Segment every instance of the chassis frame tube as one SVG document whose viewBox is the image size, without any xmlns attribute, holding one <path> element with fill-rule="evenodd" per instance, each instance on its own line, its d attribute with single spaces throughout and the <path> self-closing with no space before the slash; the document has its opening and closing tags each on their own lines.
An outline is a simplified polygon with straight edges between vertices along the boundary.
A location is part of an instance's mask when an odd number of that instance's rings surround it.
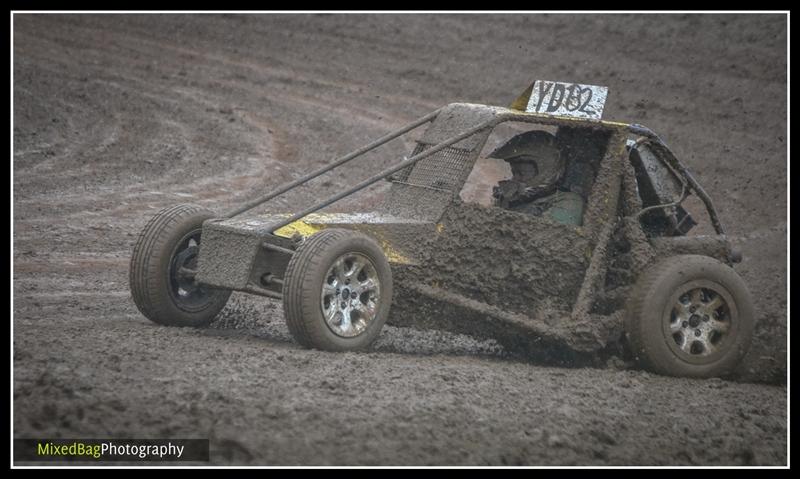
<svg viewBox="0 0 800 479">
<path fill-rule="evenodd" d="M 502 119 L 499 117 L 486 121 L 460 134 L 423 151 L 415 156 L 408 158 L 392 167 L 386 169 L 375 175 L 364 180 L 356 185 L 345 191 L 330 197 L 295 214 L 284 220 L 271 225 L 268 229 L 269 233 L 273 233 L 278 229 L 294 222 L 339 200 L 365 188 L 370 185 L 416 163 L 421 160 L 482 130 L 495 126 Z"/>
<path fill-rule="evenodd" d="M 286 184 L 227 213 L 222 217 L 227 218 L 231 218 L 256 207 L 280 195 L 317 177 L 374 149 L 418 127 L 435 119 L 441 109 L 440 108 L 397 130 L 388 134 L 361 148 L 341 157 L 333 162 L 300 178 Z"/>
</svg>

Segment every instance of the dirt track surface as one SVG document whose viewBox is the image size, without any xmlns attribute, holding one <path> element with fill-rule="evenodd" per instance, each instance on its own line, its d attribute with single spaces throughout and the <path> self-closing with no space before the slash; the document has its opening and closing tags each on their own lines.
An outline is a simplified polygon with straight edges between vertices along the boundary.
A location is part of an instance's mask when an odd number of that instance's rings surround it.
<svg viewBox="0 0 800 479">
<path fill-rule="evenodd" d="M 14 16 L 14 437 L 209 437 L 214 464 L 786 464 L 786 22 L 782 16 L 258 16 Z M 211 328 L 199 330 L 158 327 L 139 315 L 130 297 L 127 278 L 129 255 L 139 230 L 158 209 L 184 201 L 222 211 L 453 100 L 505 105 L 535 77 L 611 86 L 605 118 L 643 123 L 660 133 L 716 200 L 721 219 L 745 256 L 738 270 L 751 287 L 759 314 L 756 342 L 736 381 L 668 379 L 615 364 L 603 369 L 555 368 L 508 356 L 496 343 L 448 333 L 386 327 L 372 353 L 336 354 L 302 349 L 288 336 L 278 302 L 236 294 Z M 272 210 L 289 210 L 336 189 L 353 178 L 351 172 L 330 175 L 272 205 Z M 368 199 L 386 190 L 379 185 L 365 194 Z M 371 161 L 387 166 L 394 158 L 377 157 Z"/>
</svg>

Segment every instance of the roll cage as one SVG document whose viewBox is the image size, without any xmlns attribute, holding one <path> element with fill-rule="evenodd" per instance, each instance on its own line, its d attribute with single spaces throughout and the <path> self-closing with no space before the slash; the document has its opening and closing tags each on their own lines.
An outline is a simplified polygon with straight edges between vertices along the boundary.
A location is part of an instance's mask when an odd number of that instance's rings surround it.
<svg viewBox="0 0 800 479">
<path fill-rule="evenodd" d="M 636 137 L 634 145 L 648 145 L 655 153 L 655 157 L 679 177 L 684 186 L 684 193 L 678 201 L 645 207 L 639 213 L 640 217 L 652 210 L 679 206 L 688 193 L 693 192 L 704 204 L 716 233 L 722 235 L 724 231 L 713 203 L 705 191 L 658 135 L 644 125 L 590 119 L 552 116 L 491 106 L 455 103 L 438 109 L 358 149 L 339 157 L 329 164 L 277 188 L 226 213 L 220 218 L 228 219 L 238 216 L 320 176 L 427 124 L 438 122 L 442 126 L 432 135 L 426 132 L 427 142 L 419 142 L 410 156 L 341 192 L 320 201 L 278 221 L 263 230 L 268 234 L 318 211 L 383 179 L 389 179 L 398 184 L 438 191 L 437 199 L 445 203 L 454 199 L 474 166 L 474 162 L 487 136 L 498 125 L 508 122 L 517 122 L 549 126 L 602 130 Z M 482 141 L 470 141 L 470 137 L 485 135 Z M 467 110 L 471 111 L 466 116 L 460 113 Z"/>
</svg>

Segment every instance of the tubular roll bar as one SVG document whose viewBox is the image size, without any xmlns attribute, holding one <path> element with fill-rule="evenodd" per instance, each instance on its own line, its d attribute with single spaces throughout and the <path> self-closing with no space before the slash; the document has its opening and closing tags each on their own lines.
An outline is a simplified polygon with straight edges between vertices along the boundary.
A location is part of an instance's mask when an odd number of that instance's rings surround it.
<svg viewBox="0 0 800 479">
<path fill-rule="evenodd" d="M 299 219 L 331 204 L 372 184 L 422 160 L 445 148 L 465 139 L 482 130 L 493 127 L 498 123 L 505 120 L 502 115 L 486 121 L 462 133 L 436 145 L 410 158 L 406 158 L 398 164 L 388 168 L 341 193 L 337 194 L 285 219 L 270 226 L 268 230 L 270 233 Z"/>
<path fill-rule="evenodd" d="M 282 194 L 295 187 L 305 183 L 337 167 L 410 131 L 420 126 L 433 120 L 440 112 L 441 108 L 400 129 L 386 135 L 365 146 L 346 155 L 329 164 L 302 177 L 286 184 L 271 192 L 244 204 L 240 207 L 225 214 L 223 218 L 229 219 L 260 205 Z"/>
<path fill-rule="evenodd" d="M 715 208 L 712 201 L 706 192 L 682 163 L 677 158 L 671 150 L 661 138 L 650 129 L 642 125 L 632 124 L 627 128 L 631 132 L 646 137 L 654 141 L 664 149 L 667 154 L 665 159 L 670 166 L 682 175 L 685 180 L 705 205 L 709 214 L 712 224 L 717 234 L 724 235 L 725 233 Z"/>
</svg>

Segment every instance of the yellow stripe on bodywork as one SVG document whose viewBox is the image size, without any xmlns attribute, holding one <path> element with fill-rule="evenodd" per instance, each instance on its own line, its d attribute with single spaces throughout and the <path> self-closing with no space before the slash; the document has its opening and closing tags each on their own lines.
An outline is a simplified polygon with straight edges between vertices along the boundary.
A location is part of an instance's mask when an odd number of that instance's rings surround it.
<svg viewBox="0 0 800 479">
<path fill-rule="evenodd" d="M 300 220 L 298 220 L 282 227 L 274 231 L 275 235 L 287 238 L 292 238 L 296 233 L 305 238 L 312 235 L 323 228 L 322 226 L 311 225 Z"/>
<path fill-rule="evenodd" d="M 411 264 L 413 261 L 401 253 L 382 235 L 378 235 L 361 225 L 353 224 L 351 229 L 363 232 L 367 234 L 378 242 L 387 259 L 390 263 L 403 264 Z M 322 224 L 310 224 L 301 220 L 297 220 L 274 231 L 275 235 L 287 238 L 291 238 L 298 234 L 304 238 L 306 238 L 329 226 Z M 338 225 L 329 225 L 333 227 Z"/>
</svg>

